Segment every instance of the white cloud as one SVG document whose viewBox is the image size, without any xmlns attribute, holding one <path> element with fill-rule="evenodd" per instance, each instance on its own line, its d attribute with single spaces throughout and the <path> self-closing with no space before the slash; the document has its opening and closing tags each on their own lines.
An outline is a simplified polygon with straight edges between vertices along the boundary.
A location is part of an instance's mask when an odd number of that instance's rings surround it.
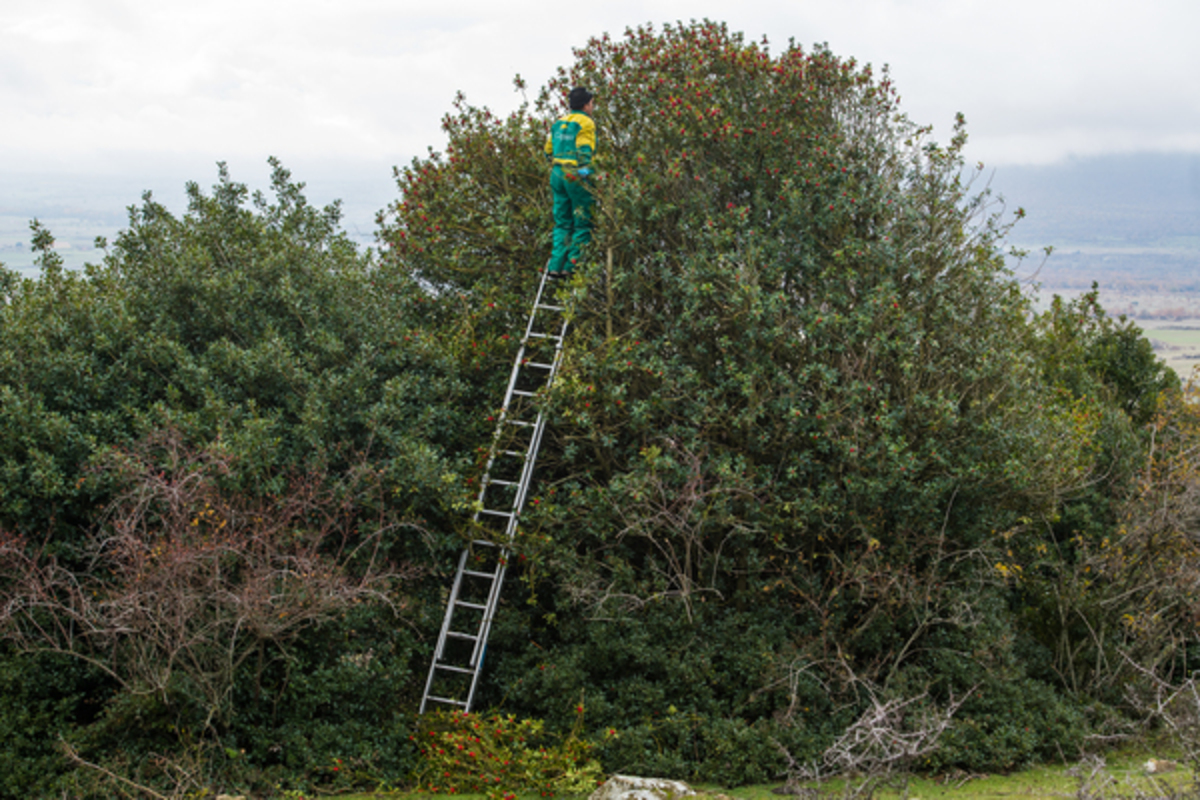
<svg viewBox="0 0 1200 800">
<path fill-rule="evenodd" d="M 404 161 L 441 141 L 439 123 L 458 88 L 472 100 L 504 111 L 517 103 L 510 79 L 518 71 L 536 87 L 590 35 L 644 23 L 714 17 L 756 39 L 766 32 L 778 49 L 793 35 L 801 45 L 826 40 L 835 52 L 879 65 L 889 62 L 910 116 L 946 134 L 957 110 L 966 113 L 972 135 L 972 157 L 994 162 L 1045 161 L 1073 154 L 1200 147 L 1200 93 L 1190 84 L 1200 67 L 1191 39 L 1200 27 L 1200 5 L 1191 0 L 1012 0 L 1005 4 L 972 0 L 803 0 L 784 6 L 774 2 L 619 2 L 596 6 L 532 3 L 295 0 L 287 4 L 248 0 L 215 0 L 203 4 L 173 0 L 41 0 L 36 4 L 7 4 L 0 12 L 0 103 L 6 118 L 0 137 L 0 168 L 31 161 L 85 164 L 104 153 L 220 158 L 322 158 Z"/>
</svg>

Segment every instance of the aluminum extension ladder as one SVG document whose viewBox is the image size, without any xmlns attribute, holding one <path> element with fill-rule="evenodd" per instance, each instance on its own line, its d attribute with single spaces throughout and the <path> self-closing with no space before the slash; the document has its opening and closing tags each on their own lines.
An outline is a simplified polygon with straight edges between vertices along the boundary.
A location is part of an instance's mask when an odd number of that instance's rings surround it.
<svg viewBox="0 0 1200 800">
<path fill-rule="evenodd" d="M 479 489 L 473 521 L 477 531 L 486 533 L 473 539 L 461 554 L 421 702 L 420 714 L 432 703 L 470 711 L 482 669 L 488 636 L 496 610 L 513 540 L 532 480 L 546 419 L 534 400 L 539 390 L 550 386 L 560 366 L 568 322 L 563 306 L 542 301 L 552 283 L 544 270 L 511 373 Z"/>
</svg>

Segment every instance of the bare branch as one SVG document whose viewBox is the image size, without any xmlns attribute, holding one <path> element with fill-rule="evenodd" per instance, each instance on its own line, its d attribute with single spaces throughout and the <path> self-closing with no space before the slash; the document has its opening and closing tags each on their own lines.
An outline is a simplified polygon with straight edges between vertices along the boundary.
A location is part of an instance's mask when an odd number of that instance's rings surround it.
<svg viewBox="0 0 1200 800">
<path fill-rule="evenodd" d="M 367 516 L 362 507 L 387 508 L 374 494 L 382 490 L 370 471 L 362 470 L 338 480 L 318 472 L 289 476 L 281 494 L 255 496 L 222 488 L 236 465 L 218 450 L 194 451 L 173 431 L 163 431 L 130 450 L 114 454 L 100 469 L 124 479 L 127 488 L 113 501 L 87 540 L 87 568 L 76 572 L 44 553 L 33 553 L 23 538 L 0 531 L 0 635 L 26 650 L 49 650 L 74 655 L 102 669 L 132 694 L 155 694 L 168 703 L 179 675 L 187 675 L 192 701 L 199 703 L 210 725 L 226 716 L 237 671 L 264 648 L 283 654 L 302 632 L 365 602 L 382 605 L 398 613 L 404 604 L 397 592 L 415 569 L 386 563 L 380 550 L 382 537 L 399 525 L 382 510 Z"/>
</svg>

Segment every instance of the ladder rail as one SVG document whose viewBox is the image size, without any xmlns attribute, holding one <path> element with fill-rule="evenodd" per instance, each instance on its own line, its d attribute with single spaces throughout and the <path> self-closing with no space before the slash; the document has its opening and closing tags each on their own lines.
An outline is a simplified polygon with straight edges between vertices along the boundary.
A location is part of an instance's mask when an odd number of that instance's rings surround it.
<svg viewBox="0 0 1200 800">
<path fill-rule="evenodd" d="M 551 387 L 562 362 L 565 338 L 569 325 L 565 306 L 543 304 L 549 275 L 543 272 L 506 387 L 480 485 L 472 521 L 478 525 L 482 516 L 507 517 L 500 543 L 487 540 L 472 541 L 460 555 L 422 697 L 419 713 L 424 713 L 430 701 L 470 711 L 482 671 L 487 643 L 498 606 L 503 583 L 511 554 L 510 546 L 517 536 L 520 517 L 532 484 L 538 454 L 546 425 L 545 412 L 539 408 L 533 422 L 510 419 L 514 398 L 535 398 L 541 390 Z M 465 700 L 433 693 L 439 670 L 457 675 L 470 675 Z M 476 545 L 496 548 L 494 571 L 490 573 L 469 569 L 473 549 Z M 501 456 L 520 458 L 520 474 L 517 480 L 492 480 L 491 474 Z M 450 639 L 473 641 L 466 667 L 449 663 L 447 644 Z M 533 427 L 523 453 L 520 447 L 502 447 L 506 427 Z M 461 600 L 467 578 L 489 581 L 486 600 L 481 602 Z M 458 607 L 481 613 L 473 634 L 453 628 L 455 612 Z M 512 498 L 508 510 L 487 506 L 487 490 L 493 486 L 512 489 Z M 554 342 L 554 355 L 547 363 L 525 358 L 535 340 Z M 545 371 L 545 379 L 536 390 L 530 391 L 517 389 L 526 368 Z M 539 312 L 557 313 L 560 318 L 558 334 L 536 331 Z"/>
<path fill-rule="evenodd" d="M 534 303 L 526 323 L 526 328 L 511 370 L 504 397 L 497 419 L 477 501 L 482 505 L 486 491 L 490 481 L 490 474 L 495 463 L 504 429 L 521 374 L 521 368 L 527 364 L 525 357 L 530 339 L 534 334 L 535 321 L 539 309 L 548 309 L 562 311 L 562 307 L 554 306 L 547 306 L 541 302 L 547 283 L 547 274 L 543 273 Z M 554 357 L 548 367 L 548 371 L 544 387 L 550 386 L 560 365 L 567 324 L 564 318 L 561 332 L 556 336 L 552 336 L 556 341 Z M 530 452 L 536 454 L 536 449 L 531 446 L 527 452 L 526 461 Z M 539 411 L 537 422 L 541 422 L 542 415 Z M 540 434 L 537 439 L 540 445 Z M 538 368 L 544 367 L 539 363 Z"/>
<path fill-rule="evenodd" d="M 442 659 L 453 615 L 454 606 L 457 599 L 470 550 L 464 549 L 460 555 L 455 577 L 447 604 L 435 651 L 423 694 L 419 713 L 424 713 L 427 701 L 430 697 L 437 665 Z"/>
</svg>

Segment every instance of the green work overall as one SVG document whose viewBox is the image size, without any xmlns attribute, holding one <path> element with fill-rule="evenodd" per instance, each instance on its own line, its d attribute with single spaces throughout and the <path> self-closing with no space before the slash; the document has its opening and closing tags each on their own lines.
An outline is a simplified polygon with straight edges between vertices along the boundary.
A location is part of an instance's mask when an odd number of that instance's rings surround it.
<svg viewBox="0 0 1200 800">
<path fill-rule="evenodd" d="M 552 167 L 551 176 L 554 222 L 552 255 L 547 270 L 552 273 L 571 273 L 579 257 L 580 248 L 590 242 L 592 227 L 591 208 L 593 204 L 590 177 L 580 176 L 575 169 L 556 164 Z"/>
<path fill-rule="evenodd" d="M 589 115 L 581 111 L 573 111 L 553 124 L 545 148 L 547 156 L 552 163 L 550 184 L 553 196 L 554 229 L 552 254 L 546 270 L 553 275 L 570 274 L 579 260 L 580 248 L 590 242 L 592 227 L 591 210 L 593 199 L 589 164 L 595 147 L 595 125 Z"/>
</svg>

